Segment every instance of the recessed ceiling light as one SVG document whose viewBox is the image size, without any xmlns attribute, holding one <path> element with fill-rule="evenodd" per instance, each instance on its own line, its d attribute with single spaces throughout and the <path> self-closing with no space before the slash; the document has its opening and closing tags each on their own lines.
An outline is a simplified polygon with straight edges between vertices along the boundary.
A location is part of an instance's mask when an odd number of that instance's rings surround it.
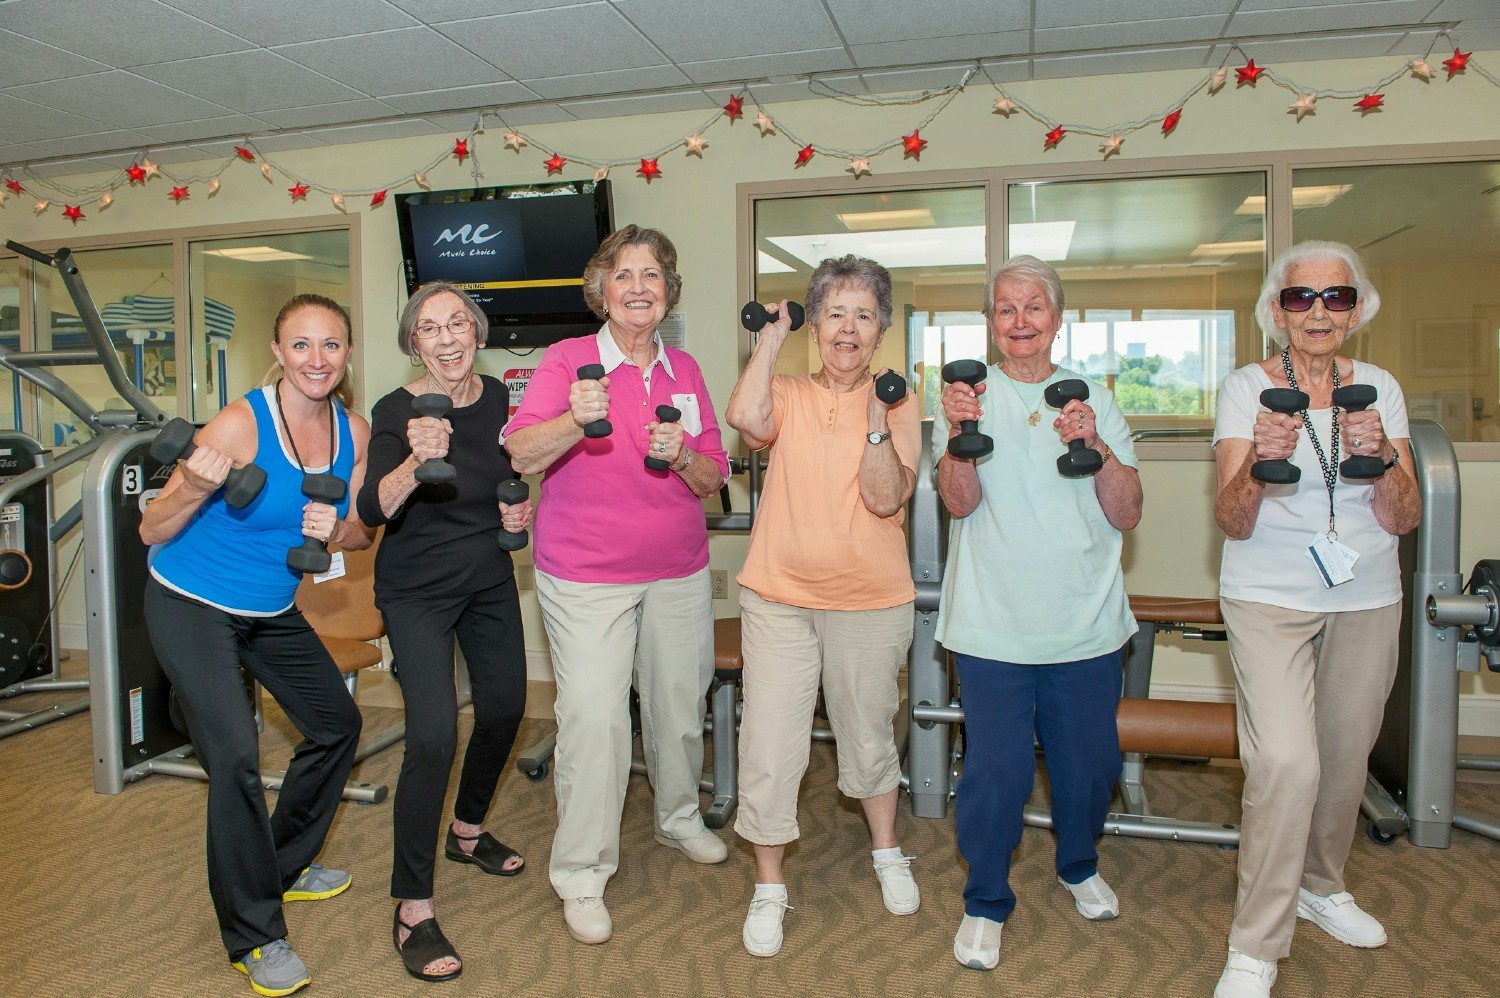
<svg viewBox="0 0 1500 998">
<path fill-rule="evenodd" d="M 285 260 L 306 260 L 314 258 L 310 255 L 263 245 L 262 246 L 232 247 L 204 250 L 205 255 L 211 255 L 249 262 L 265 262 Z"/>
<path fill-rule="evenodd" d="M 865 231 L 910 228 L 935 227 L 935 222 L 930 210 L 925 208 L 909 209 L 840 213 L 836 215 L 849 231 Z"/>
<path fill-rule="evenodd" d="M 1189 254 L 1194 257 L 1209 256 L 1227 256 L 1253 254 L 1260 254 L 1264 252 L 1265 245 L 1264 240 L 1247 240 L 1198 244 Z"/>
<path fill-rule="evenodd" d="M 1351 189 L 1353 185 L 1309 185 L 1293 188 L 1292 194 L 1293 210 L 1315 207 L 1324 207 Z M 1261 215 L 1265 213 L 1266 197 L 1262 195 L 1249 196 L 1235 210 L 1235 215 Z"/>
</svg>

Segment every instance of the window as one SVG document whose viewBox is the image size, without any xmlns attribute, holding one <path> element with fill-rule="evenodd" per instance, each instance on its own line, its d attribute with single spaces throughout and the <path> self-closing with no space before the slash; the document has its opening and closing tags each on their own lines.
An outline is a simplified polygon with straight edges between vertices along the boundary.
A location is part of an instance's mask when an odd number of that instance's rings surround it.
<svg viewBox="0 0 1500 998">
<path fill-rule="evenodd" d="M 1293 239 L 1329 239 L 1347 243 L 1358 250 L 1382 302 L 1378 316 L 1350 340 L 1343 352 L 1389 370 L 1401 384 L 1411 417 L 1440 422 L 1454 441 L 1500 441 L 1500 219 L 1500 161 L 1298 169 L 1293 172 L 1294 191 L 1321 191 L 1319 198 L 1294 200 Z"/>
</svg>

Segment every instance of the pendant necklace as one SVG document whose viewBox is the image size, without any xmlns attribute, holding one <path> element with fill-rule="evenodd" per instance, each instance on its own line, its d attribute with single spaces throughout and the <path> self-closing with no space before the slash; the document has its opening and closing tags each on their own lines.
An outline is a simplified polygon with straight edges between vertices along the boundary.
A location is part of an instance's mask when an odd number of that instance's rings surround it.
<svg viewBox="0 0 1500 998">
<path fill-rule="evenodd" d="M 1041 419 L 1039 410 L 1045 395 L 1045 390 L 1034 406 L 1028 406 L 1018 389 L 1015 380 L 1003 371 L 1001 371 L 1023 408 L 1030 411 L 1026 420 L 1029 426 L 1034 427 L 1038 425 Z"/>
</svg>

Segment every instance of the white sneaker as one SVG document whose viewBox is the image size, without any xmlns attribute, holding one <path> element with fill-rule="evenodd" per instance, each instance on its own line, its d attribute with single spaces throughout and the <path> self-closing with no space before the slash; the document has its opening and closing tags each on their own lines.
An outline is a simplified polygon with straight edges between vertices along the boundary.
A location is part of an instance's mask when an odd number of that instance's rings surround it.
<svg viewBox="0 0 1500 998">
<path fill-rule="evenodd" d="M 920 894 L 919 889 L 910 871 L 910 865 L 915 857 L 904 856 L 874 862 L 874 869 L 880 884 L 884 905 L 891 914 L 904 915 L 915 913 L 920 908 Z"/>
<path fill-rule="evenodd" d="M 1278 975 L 1275 961 L 1263 961 L 1230 948 L 1225 967 L 1214 991 L 1214 998 L 1268 998 Z"/>
<path fill-rule="evenodd" d="M 958 963 L 966 967 L 977 970 L 993 970 L 998 964 L 1003 923 L 976 916 L 965 914 L 954 939 L 953 954 Z"/>
<path fill-rule="evenodd" d="M 683 839 L 674 839 L 658 831 L 655 835 L 655 839 L 659 844 L 678 849 L 695 862 L 710 865 L 723 862 L 728 856 L 727 846 L 719 837 L 705 827 L 701 827 L 693 834 Z"/>
<path fill-rule="evenodd" d="M 1387 935 L 1379 921 L 1361 909 L 1348 892 L 1342 892 L 1326 897 L 1316 895 L 1300 887 L 1297 906 L 1297 916 L 1313 922 L 1334 938 L 1351 946 L 1362 948 L 1377 948 L 1387 944 Z"/>
<path fill-rule="evenodd" d="M 767 895 L 758 894 L 751 900 L 742 931 L 742 941 L 746 949 L 751 955 L 759 957 L 770 957 L 778 954 L 783 942 L 782 924 L 785 911 L 792 910 L 785 892 Z"/>
<path fill-rule="evenodd" d="M 605 943 L 612 937 L 612 921 L 601 897 L 582 897 L 563 900 L 563 913 L 570 935 L 579 942 L 592 945 Z"/>
<path fill-rule="evenodd" d="M 1077 911 L 1086 919 L 1096 921 L 1108 920 L 1117 917 L 1119 910 L 1118 899 L 1107 883 L 1097 873 L 1078 884 L 1070 884 L 1058 877 L 1058 882 L 1067 888 L 1074 898 Z"/>
</svg>

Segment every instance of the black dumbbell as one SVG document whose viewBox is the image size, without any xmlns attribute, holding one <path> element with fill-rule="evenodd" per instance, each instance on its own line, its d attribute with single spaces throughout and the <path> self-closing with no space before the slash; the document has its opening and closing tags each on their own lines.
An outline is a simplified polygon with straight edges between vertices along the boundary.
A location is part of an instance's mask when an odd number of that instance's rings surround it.
<svg viewBox="0 0 1500 998">
<path fill-rule="evenodd" d="M 413 473 L 416 480 L 424 484 L 441 484 L 451 482 L 456 478 L 456 469 L 443 458 L 430 458 L 423 461 Z M 441 393 L 427 393 L 415 397 L 411 407 L 419 416 L 441 419 L 447 416 L 452 407 L 451 397 Z"/>
<path fill-rule="evenodd" d="M 878 398 L 887 406 L 893 405 L 905 398 L 908 388 L 906 379 L 900 373 L 893 371 L 888 371 L 875 380 L 875 392 Z"/>
<path fill-rule="evenodd" d="M 675 423 L 681 419 L 681 411 L 675 407 L 667 405 L 659 405 L 656 409 L 656 415 L 659 422 L 666 423 Z M 645 467 L 650 470 L 657 471 L 668 471 L 671 465 L 665 460 L 647 455 L 644 461 Z"/>
<path fill-rule="evenodd" d="M 956 458 L 975 459 L 988 455 L 993 451 L 993 439 L 977 431 L 977 420 L 961 420 L 959 434 L 949 439 L 947 446 L 948 453 Z M 976 387 L 987 378 L 987 370 L 984 364 L 978 360 L 965 359 L 948 362 L 942 369 L 943 380 L 947 383 L 961 382 Z"/>
<path fill-rule="evenodd" d="M 601 438 L 612 434 L 612 424 L 605 418 L 600 418 L 584 425 L 583 430 L 586 438 Z M 600 380 L 606 376 L 606 372 L 602 364 L 589 364 L 577 368 L 577 380 Z"/>
<path fill-rule="evenodd" d="M 1057 466 L 1060 474 L 1069 478 L 1087 477 L 1095 474 L 1103 467 L 1103 458 L 1099 451 L 1087 447 L 1082 438 L 1076 438 L 1068 442 L 1068 450 L 1057 459 Z M 1061 409 L 1071 400 L 1087 401 L 1090 393 L 1086 382 L 1080 379 L 1067 379 L 1048 385 L 1044 391 L 1044 398 L 1050 407 Z"/>
<path fill-rule="evenodd" d="M 529 495 L 529 488 L 525 482 L 517 479 L 500 482 L 497 487 L 496 496 L 498 501 L 507 505 L 515 505 L 525 502 Z M 498 535 L 498 547 L 506 551 L 516 551 L 526 546 L 529 542 L 529 531 L 509 532 L 502 527 Z"/>
<path fill-rule="evenodd" d="M 149 453 L 155 461 L 165 464 L 189 458 L 198 449 L 192 438 L 197 429 L 184 418 L 174 418 L 164 425 L 150 446 Z M 226 502 L 232 507 L 239 509 L 246 507 L 258 496 L 266 481 L 265 469 L 252 463 L 229 471 L 224 484 Z"/>
<path fill-rule="evenodd" d="M 752 300 L 743 307 L 740 314 L 741 323 L 748 331 L 757 332 L 780 316 L 778 311 L 769 310 L 759 302 Z M 787 305 L 788 315 L 791 321 L 790 329 L 794 331 L 801 328 L 805 321 L 805 308 L 797 301 L 788 301 Z"/>
<path fill-rule="evenodd" d="M 1378 391 L 1373 385 L 1356 384 L 1339 387 L 1332 394 L 1332 403 L 1348 412 L 1364 411 L 1378 399 Z M 1385 464 L 1378 456 L 1362 455 L 1351 455 L 1339 465 L 1341 476 L 1349 479 L 1366 480 L 1382 477 L 1386 470 Z"/>
<path fill-rule="evenodd" d="M 331 557 L 324 542 L 306 535 L 301 546 L 289 550 L 286 559 L 287 566 L 295 572 L 319 574 L 328 571 L 331 565 Z M 347 493 L 347 482 L 331 474 L 304 474 L 301 491 L 310 500 L 332 505 L 342 501 Z"/>
<path fill-rule="evenodd" d="M 1310 400 L 1307 394 L 1299 390 L 1288 388 L 1269 388 L 1261 393 L 1260 404 L 1271 411 L 1292 416 L 1308 408 Z M 1256 461 L 1251 468 L 1252 479 L 1271 484 L 1294 484 L 1300 480 L 1301 470 L 1287 459 Z"/>
</svg>

